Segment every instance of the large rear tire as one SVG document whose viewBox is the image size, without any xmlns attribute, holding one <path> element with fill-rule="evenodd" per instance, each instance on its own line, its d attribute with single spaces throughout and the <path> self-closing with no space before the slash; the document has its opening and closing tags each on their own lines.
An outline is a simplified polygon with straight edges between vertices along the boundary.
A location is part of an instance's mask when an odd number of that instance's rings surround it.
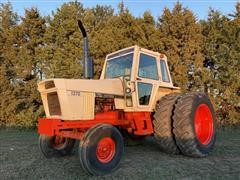
<svg viewBox="0 0 240 180">
<path fill-rule="evenodd" d="M 79 154 L 80 162 L 82 166 L 85 171 L 92 175 L 103 175 L 111 172 L 117 169 L 121 160 L 123 153 L 124 149 L 124 145 L 123 138 L 121 134 L 117 128 L 111 125 L 107 124 L 100 124 L 93 127 L 86 132 L 80 144 L 79 149 Z"/>
<path fill-rule="evenodd" d="M 49 158 L 57 156 L 63 156 L 71 154 L 72 151 L 74 147 L 75 141 L 75 139 L 67 138 L 56 136 L 52 136 L 40 135 L 39 138 L 39 147 L 41 151 L 45 157 Z"/>
<path fill-rule="evenodd" d="M 173 124 L 174 128 L 173 130 L 175 137 L 177 145 L 183 154 L 188 156 L 197 157 L 203 157 L 209 154 L 212 150 L 216 139 L 215 128 L 215 113 L 209 97 L 202 93 L 187 93 L 180 98 L 175 106 L 173 118 Z"/>
<path fill-rule="evenodd" d="M 179 154 L 179 150 L 176 144 L 174 136 L 172 131 L 173 129 L 172 123 L 172 118 L 174 107 L 178 99 L 180 98 L 181 94 L 173 93 L 175 94 L 170 94 L 166 95 L 160 99 L 158 104 L 156 105 L 153 123 L 154 127 L 154 135 L 158 145 L 159 145 L 160 149 L 165 152 L 171 154 Z"/>
</svg>

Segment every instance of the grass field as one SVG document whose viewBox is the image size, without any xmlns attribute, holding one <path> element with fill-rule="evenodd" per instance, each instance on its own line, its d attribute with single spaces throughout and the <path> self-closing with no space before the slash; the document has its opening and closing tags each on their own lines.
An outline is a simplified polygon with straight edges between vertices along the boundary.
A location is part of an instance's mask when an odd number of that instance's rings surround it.
<svg viewBox="0 0 240 180">
<path fill-rule="evenodd" d="M 180 155 L 168 155 L 160 151 L 154 142 L 152 138 L 147 139 L 142 145 L 129 147 L 125 147 L 125 155 L 120 167 L 116 172 L 102 177 L 93 177 L 86 174 L 80 166 L 76 148 L 73 155 L 65 157 L 46 159 L 42 156 L 38 148 L 38 136 L 36 131 L 0 130 L 0 180 L 9 179 L 75 179 L 240 179 L 240 128 L 219 130 L 217 136 L 217 141 L 213 153 L 206 158 L 191 158 Z"/>
</svg>

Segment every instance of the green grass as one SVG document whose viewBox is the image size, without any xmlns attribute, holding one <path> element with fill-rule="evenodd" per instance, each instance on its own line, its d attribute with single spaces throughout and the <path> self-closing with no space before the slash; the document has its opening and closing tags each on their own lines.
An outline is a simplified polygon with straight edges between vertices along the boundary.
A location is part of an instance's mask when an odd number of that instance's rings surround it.
<svg viewBox="0 0 240 180">
<path fill-rule="evenodd" d="M 0 180 L 9 179 L 75 179 L 240 179 L 240 128 L 226 128 L 218 131 L 216 144 L 213 153 L 209 156 L 205 158 L 192 158 L 179 155 L 168 155 L 159 151 L 159 150 L 152 138 L 150 138 L 142 145 L 125 148 L 125 155 L 118 170 L 111 174 L 99 178 L 87 175 L 83 170 L 80 165 L 77 153 L 77 147 L 71 156 L 48 159 L 45 159 L 40 152 L 38 148 L 38 137 L 36 130 L 22 131 L 12 129 L 8 130 L 0 129 Z"/>
</svg>

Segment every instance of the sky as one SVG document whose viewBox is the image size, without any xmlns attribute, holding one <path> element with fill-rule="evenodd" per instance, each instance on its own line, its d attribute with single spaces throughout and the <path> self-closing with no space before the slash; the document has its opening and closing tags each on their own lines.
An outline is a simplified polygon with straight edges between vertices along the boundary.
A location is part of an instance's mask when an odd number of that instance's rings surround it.
<svg viewBox="0 0 240 180">
<path fill-rule="evenodd" d="M 192 10 L 198 19 L 206 19 L 208 14 L 209 9 L 210 7 L 223 13 L 227 14 L 231 13 L 235 11 L 235 4 L 240 1 L 240 0 L 178 0 L 184 5 L 182 6 L 187 7 Z M 124 4 L 130 11 L 133 15 L 138 17 L 142 15 L 144 11 L 150 11 L 155 18 L 156 19 L 161 15 L 164 8 L 165 7 L 172 9 L 174 5 L 177 1 L 175 0 L 123 0 Z M 24 8 L 37 7 L 42 15 L 50 15 L 52 11 L 55 11 L 59 7 L 65 2 L 69 2 L 66 0 L 0 0 L 0 2 L 5 2 L 10 1 L 13 7 L 13 10 L 23 17 L 24 13 Z M 86 7 L 93 7 L 97 4 L 104 5 L 111 5 L 117 12 L 117 7 L 120 1 L 115 0 L 81 0 L 80 2 Z"/>
</svg>

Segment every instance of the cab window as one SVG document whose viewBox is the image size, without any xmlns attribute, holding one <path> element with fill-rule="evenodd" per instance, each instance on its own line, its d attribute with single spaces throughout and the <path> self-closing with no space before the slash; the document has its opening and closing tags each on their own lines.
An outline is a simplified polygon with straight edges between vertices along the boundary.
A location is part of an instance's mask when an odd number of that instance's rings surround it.
<svg viewBox="0 0 240 180">
<path fill-rule="evenodd" d="M 164 60 L 160 60 L 160 66 L 161 70 L 162 80 L 164 82 L 170 82 L 169 75 L 167 70 L 166 61 Z"/>
<path fill-rule="evenodd" d="M 110 60 L 108 60 L 106 66 L 105 79 L 117 78 L 118 77 L 126 75 L 130 75 L 131 74 L 133 58 L 133 53 L 129 54 L 114 58 Z"/>
<path fill-rule="evenodd" d="M 144 83 L 139 82 L 138 84 L 138 88 L 139 104 L 142 105 L 147 105 L 149 104 L 152 88 L 152 84 Z"/>
<path fill-rule="evenodd" d="M 152 79 L 157 80 L 159 79 L 157 69 L 157 65 L 155 57 L 150 56 L 145 54 L 140 54 L 139 68 L 138 72 L 138 76 L 144 78 Z"/>
</svg>

